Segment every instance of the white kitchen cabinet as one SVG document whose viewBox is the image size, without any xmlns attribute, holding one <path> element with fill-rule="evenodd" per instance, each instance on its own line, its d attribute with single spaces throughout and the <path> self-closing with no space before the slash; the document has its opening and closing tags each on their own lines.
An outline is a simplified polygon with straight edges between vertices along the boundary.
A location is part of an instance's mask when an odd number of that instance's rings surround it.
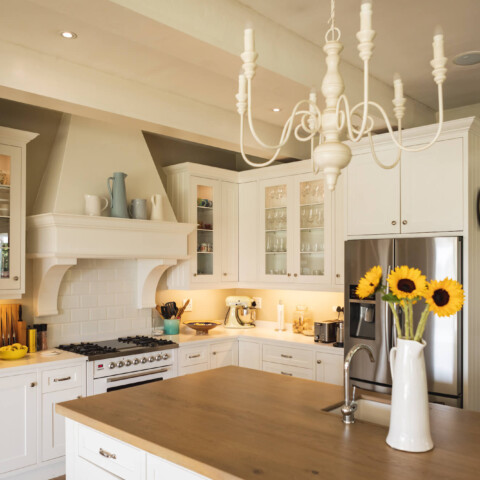
<svg viewBox="0 0 480 480">
<path fill-rule="evenodd" d="M 235 341 L 225 341 L 220 343 L 210 344 L 210 367 L 211 369 L 234 365 L 238 365 L 238 340 L 235 339 Z"/>
<path fill-rule="evenodd" d="M 54 391 L 42 394 L 42 460 L 45 461 L 65 456 L 65 418 L 55 413 L 55 404 L 79 398 L 82 396 L 82 387 L 77 387 L 64 390 Z"/>
<path fill-rule="evenodd" d="M 189 259 L 178 264 L 167 271 L 166 287 L 175 289 L 222 287 L 226 288 L 238 280 L 238 192 L 237 173 L 190 163 L 185 163 L 164 168 L 167 175 L 167 193 L 178 221 L 196 224 L 197 228 L 189 235 L 188 246 Z"/>
<path fill-rule="evenodd" d="M 279 374 L 286 376 L 290 376 L 310 380 L 314 380 L 315 377 L 313 368 L 303 368 L 290 365 L 273 363 L 264 361 L 263 364 L 263 371 Z"/>
<path fill-rule="evenodd" d="M 168 479 L 183 480 L 199 480 L 203 479 L 207 480 L 207 477 L 205 477 L 161 458 L 153 455 L 147 454 L 147 480 L 164 480 Z"/>
<path fill-rule="evenodd" d="M 314 352 L 309 349 L 294 348 L 289 346 L 265 344 L 263 347 L 263 361 L 278 363 L 304 368 L 313 368 L 314 360 Z"/>
<path fill-rule="evenodd" d="M 464 176 L 463 155 L 463 142 L 461 138 L 453 138 L 447 140 L 439 141 L 427 150 L 420 152 L 405 152 L 402 157 L 401 164 L 401 233 L 463 231 L 463 204 L 464 200 L 463 181 Z"/>
<path fill-rule="evenodd" d="M 344 385 L 343 370 L 344 360 L 343 355 L 339 355 L 317 352 L 316 355 L 316 373 L 315 377 L 316 381 L 338 385 Z"/>
<path fill-rule="evenodd" d="M 347 211 L 348 227 L 347 232 L 348 236 L 387 234 L 395 234 L 400 233 L 400 166 L 398 165 L 392 169 L 386 170 L 379 167 L 375 162 L 370 153 L 354 155 L 348 168 L 347 177 Z M 377 157 L 386 164 L 394 162 L 396 153 L 393 148 L 377 151 Z"/>
<path fill-rule="evenodd" d="M 2 414 L 2 421 L 1 432 L 2 438 L 0 452 L 0 474 L 36 464 L 37 458 L 37 372 L 18 374 L 0 378 L 0 410 Z"/>
<path fill-rule="evenodd" d="M 19 299 L 25 291 L 25 215 L 26 193 L 26 144 L 37 136 L 37 134 L 8 128 L 0 127 L 0 298 L 7 299 Z"/>
<path fill-rule="evenodd" d="M 239 366 L 258 370 L 262 370 L 262 343 L 250 341 L 239 339 Z"/>
</svg>

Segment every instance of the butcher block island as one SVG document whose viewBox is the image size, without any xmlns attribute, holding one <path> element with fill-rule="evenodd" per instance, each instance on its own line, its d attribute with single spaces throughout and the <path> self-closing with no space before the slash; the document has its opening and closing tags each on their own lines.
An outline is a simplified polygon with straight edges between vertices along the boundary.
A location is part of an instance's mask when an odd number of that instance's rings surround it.
<svg viewBox="0 0 480 480">
<path fill-rule="evenodd" d="M 225 367 L 63 403 L 56 406 L 57 412 L 67 418 L 67 480 L 110 479 L 186 480 L 191 479 L 267 479 L 271 480 L 332 479 L 476 479 L 480 470 L 480 414 L 438 405 L 431 405 L 431 427 L 435 448 L 428 453 L 414 454 L 394 450 L 385 443 L 387 427 L 360 421 L 348 426 L 343 424 L 340 417 L 324 410 L 343 401 L 343 387 L 237 367 Z"/>
</svg>

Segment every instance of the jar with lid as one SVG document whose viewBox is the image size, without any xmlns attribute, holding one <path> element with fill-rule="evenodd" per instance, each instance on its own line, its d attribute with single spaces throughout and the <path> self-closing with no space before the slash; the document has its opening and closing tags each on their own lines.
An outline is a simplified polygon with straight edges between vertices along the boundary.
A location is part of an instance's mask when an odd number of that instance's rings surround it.
<svg viewBox="0 0 480 480">
<path fill-rule="evenodd" d="M 293 333 L 302 333 L 306 335 L 313 335 L 313 317 L 312 312 L 309 311 L 307 306 L 301 305 L 297 305 L 293 317 Z"/>
</svg>

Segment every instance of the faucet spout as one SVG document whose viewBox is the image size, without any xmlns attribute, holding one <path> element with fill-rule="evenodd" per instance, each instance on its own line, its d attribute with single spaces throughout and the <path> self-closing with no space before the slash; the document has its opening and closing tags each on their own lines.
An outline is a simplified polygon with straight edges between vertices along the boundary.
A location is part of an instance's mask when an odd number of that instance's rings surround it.
<svg viewBox="0 0 480 480">
<path fill-rule="evenodd" d="M 350 399 L 350 377 L 349 375 L 350 365 L 355 354 L 361 350 L 365 350 L 368 354 L 371 362 L 374 362 L 375 360 L 372 348 L 370 346 L 363 344 L 358 344 L 352 347 L 346 356 L 344 364 L 344 377 L 345 399 L 345 403 L 341 410 L 343 417 L 343 422 L 347 424 L 354 423 L 355 420 L 354 415 L 357 405 L 354 400 L 355 399 Z"/>
</svg>

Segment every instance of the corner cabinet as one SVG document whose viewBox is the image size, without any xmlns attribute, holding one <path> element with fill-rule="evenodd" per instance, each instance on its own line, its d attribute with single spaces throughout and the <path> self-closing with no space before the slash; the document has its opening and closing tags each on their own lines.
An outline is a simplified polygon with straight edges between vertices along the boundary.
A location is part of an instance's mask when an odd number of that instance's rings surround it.
<svg viewBox="0 0 480 480">
<path fill-rule="evenodd" d="M 164 168 L 167 175 L 167 193 L 178 222 L 196 223 L 197 228 L 188 238 L 188 258 L 168 270 L 166 282 L 168 288 L 175 289 L 202 288 L 231 288 L 238 279 L 238 185 L 236 172 L 189 163 Z"/>
<path fill-rule="evenodd" d="M 25 291 L 25 222 L 26 200 L 26 145 L 39 134 L 7 128 L 0 126 L 0 299 L 19 299 Z"/>
</svg>

